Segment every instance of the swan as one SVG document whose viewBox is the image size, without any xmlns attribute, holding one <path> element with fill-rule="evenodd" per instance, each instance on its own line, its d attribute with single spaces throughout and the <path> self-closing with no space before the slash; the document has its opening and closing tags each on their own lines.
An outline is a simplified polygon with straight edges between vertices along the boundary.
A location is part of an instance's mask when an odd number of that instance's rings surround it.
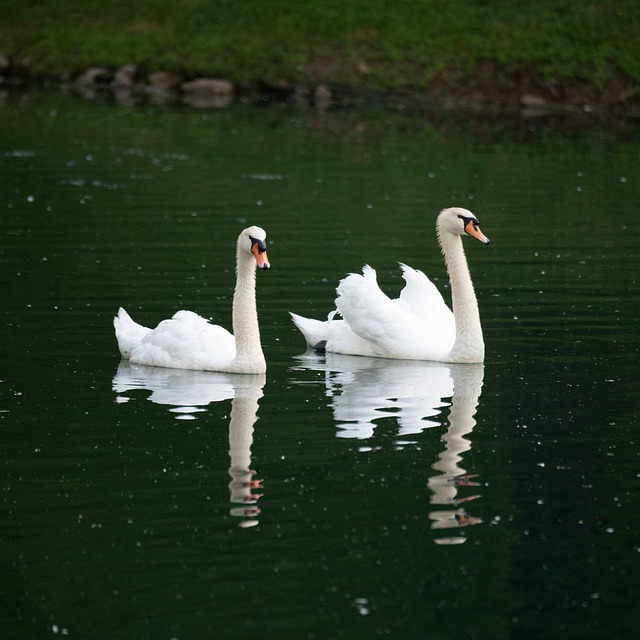
<svg viewBox="0 0 640 640">
<path fill-rule="evenodd" d="M 474 237 L 486 245 L 490 242 L 480 229 L 478 219 L 467 209 L 454 207 L 441 210 L 436 223 L 437 236 L 450 280 L 453 313 L 447 306 L 434 284 L 420 271 L 400 263 L 406 285 L 397 299 L 392 300 L 379 288 L 374 269 L 365 264 L 361 275 L 352 273 L 342 280 L 337 288 L 336 309 L 323 321 L 306 318 L 294 313 L 290 314 L 294 323 L 304 336 L 309 346 L 317 350 L 346 354 L 384 358 L 434 361 L 449 363 L 479 363 L 484 361 L 484 344 L 477 302 L 464 251 L 461 237 L 467 235 Z M 338 312 L 343 319 L 334 319 Z"/>
<path fill-rule="evenodd" d="M 266 363 L 261 346 L 255 294 L 256 278 L 256 267 L 267 270 L 270 266 L 266 250 L 266 232 L 255 225 L 241 231 L 237 241 L 236 264 L 236 284 L 233 299 L 232 313 L 233 335 L 221 326 L 211 324 L 205 319 L 191 311 L 182 310 L 175 313 L 172 318 L 163 321 L 153 330 L 136 323 L 122 307 L 114 319 L 114 326 L 120 352 L 123 357 L 133 363 L 180 369 L 187 369 L 249 374 L 261 374 L 266 372 Z"/>
</svg>

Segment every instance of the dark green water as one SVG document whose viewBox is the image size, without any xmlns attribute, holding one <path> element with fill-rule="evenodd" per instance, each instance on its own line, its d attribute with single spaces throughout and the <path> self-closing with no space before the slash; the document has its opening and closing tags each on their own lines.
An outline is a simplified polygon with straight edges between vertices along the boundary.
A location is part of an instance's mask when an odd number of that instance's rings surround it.
<svg viewBox="0 0 640 640">
<path fill-rule="evenodd" d="M 423 115 L 376 113 L 317 113 L 240 106 L 216 112 L 86 103 L 56 95 L 9 97 L 0 106 L 0 392 L 0 626 L 3 638 L 162 639 L 342 638 L 463 639 L 635 639 L 640 591 L 640 478 L 637 291 L 640 254 L 640 135 L 598 129 L 574 133 L 544 121 L 481 124 L 451 120 L 432 125 Z M 447 280 L 432 230 L 438 210 L 456 204 L 475 212 L 492 244 L 465 243 L 484 325 L 487 357 L 483 368 L 304 355 L 304 342 L 288 319 L 288 309 L 317 318 L 327 316 L 339 278 L 369 262 L 390 293 L 401 287 L 397 260 L 421 268 L 446 290 Z M 186 307 L 230 327 L 235 237 L 249 223 L 268 230 L 271 271 L 258 273 L 258 303 L 268 374 L 262 379 L 128 367 L 119 360 L 111 322 L 119 305 L 148 326 Z"/>
</svg>

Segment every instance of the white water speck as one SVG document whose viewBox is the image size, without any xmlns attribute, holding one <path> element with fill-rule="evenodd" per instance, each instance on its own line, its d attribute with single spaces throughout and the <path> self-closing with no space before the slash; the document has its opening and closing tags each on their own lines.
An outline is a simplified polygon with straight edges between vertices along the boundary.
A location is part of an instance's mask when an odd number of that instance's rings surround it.
<svg viewBox="0 0 640 640">
<path fill-rule="evenodd" d="M 354 605 L 357 609 L 361 616 L 368 615 L 370 612 L 368 605 L 368 598 L 356 598 L 354 601 Z"/>
</svg>

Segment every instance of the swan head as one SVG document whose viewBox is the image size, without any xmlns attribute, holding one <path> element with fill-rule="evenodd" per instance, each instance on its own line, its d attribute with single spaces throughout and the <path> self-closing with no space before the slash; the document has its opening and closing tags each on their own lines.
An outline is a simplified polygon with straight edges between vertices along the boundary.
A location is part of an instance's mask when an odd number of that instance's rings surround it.
<svg viewBox="0 0 640 640">
<path fill-rule="evenodd" d="M 266 232 L 261 228 L 256 226 L 252 226 L 242 231 L 238 239 L 238 250 L 254 257 L 258 267 L 265 270 L 270 268 L 270 263 L 267 256 L 266 243 Z"/>
<path fill-rule="evenodd" d="M 439 234 L 446 232 L 453 235 L 462 236 L 468 235 L 476 238 L 484 244 L 489 244 L 489 239 L 484 235 L 480 229 L 478 220 L 472 212 L 466 209 L 457 207 L 453 207 L 442 210 L 439 215 L 437 221 L 437 228 Z"/>
</svg>

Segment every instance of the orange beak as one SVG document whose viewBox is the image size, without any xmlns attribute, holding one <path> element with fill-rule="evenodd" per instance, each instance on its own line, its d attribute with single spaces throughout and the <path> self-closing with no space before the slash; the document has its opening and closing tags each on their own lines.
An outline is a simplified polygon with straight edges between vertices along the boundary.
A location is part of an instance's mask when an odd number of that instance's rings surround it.
<svg viewBox="0 0 640 640">
<path fill-rule="evenodd" d="M 491 240 L 484 235 L 477 224 L 471 219 L 466 225 L 465 230 L 467 234 L 474 237 L 480 241 L 484 244 L 489 244 Z"/>
<path fill-rule="evenodd" d="M 266 250 L 260 251 L 258 244 L 254 243 L 251 250 L 256 260 L 258 267 L 264 270 L 270 269 L 270 262 L 269 262 Z"/>
</svg>

